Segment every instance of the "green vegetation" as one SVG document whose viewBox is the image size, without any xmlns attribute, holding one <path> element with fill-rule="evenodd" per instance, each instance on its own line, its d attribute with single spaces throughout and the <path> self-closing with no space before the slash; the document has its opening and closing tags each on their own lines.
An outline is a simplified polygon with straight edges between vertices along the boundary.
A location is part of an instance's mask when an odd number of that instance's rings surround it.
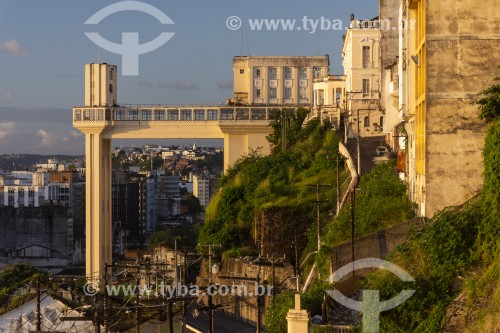
<svg viewBox="0 0 500 333">
<path fill-rule="evenodd" d="M 360 190 L 355 197 L 355 237 L 360 237 L 405 221 L 414 217 L 414 204 L 406 197 L 406 185 L 399 179 L 396 169 L 396 161 L 392 160 L 385 163 L 379 164 L 374 167 L 371 172 L 362 177 L 359 186 Z M 329 265 L 327 261 L 331 252 L 331 248 L 344 242 L 350 239 L 351 226 L 350 228 L 351 211 L 350 204 L 346 204 L 340 212 L 328 225 L 323 240 L 326 245 L 322 248 L 317 260 L 319 264 L 318 267 L 323 267 L 323 273 L 327 273 L 326 271 Z"/>
<path fill-rule="evenodd" d="M 389 260 L 403 268 L 415 279 L 415 283 L 404 283 L 399 278 L 387 271 L 381 270 L 371 274 L 365 282 L 365 289 L 381 290 L 381 299 L 389 299 L 397 295 L 401 290 L 408 289 L 416 290 L 415 294 L 407 301 L 395 309 L 384 313 L 381 320 L 381 332 L 438 332 L 443 324 L 445 309 L 454 296 L 456 277 L 464 272 L 474 261 L 474 257 L 471 251 L 478 234 L 477 226 L 481 223 L 481 201 L 477 198 L 462 206 L 449 208 L 440 212 L 426 224 L 423 230 L 410 236 L 409 241 L 400 247 L 391 256 Z"/>
<path fill-rule="evenodd" d="M 338 154 L 338 139 L 334 132 L 328 130 L 329 124 L 320 125 L 318 121 L 310 121 L 304 128 L 300 128 L 307 112 L 300 108 L 284 120 L 278 117 L 273 123 L 275 131 L 269 138 L 273 145 L 273 153 L 268 156 L 261 156 L 258 150 L 241 159 L 232 167 L 220 181 L 222 190 L 206 209 L 206 222 L 201 230 L 199 242 L 203 244 L 222 244 L 224 250 L 253 245 L 251 234 L 254 227 L 256 218 L 266 211 L 275 214 L 286 211 L 287 219 L 284 223 L 283 230 L 300 220 L 306 229 L 311 226 L 309 231 L 313 232 L 315 216 L 314 209 L 315 192 L 305 184 L 336 184 L 336 161 Z M 334 186 L 322 190 L 321 197 L 331 201 L 322 205 L 322 211 L 326 216 L 332 209 L 336 192 Z M 281 151 L 281 140 L 280 123 L 287 121 L 287 150 Z M 342 170 L 342 182 L 347 176 L 346 172 Z M 289 235 L 283 240 L 290 242 Z"/>
<path fill-rule="evenodd" d="M 307 110 L 299 109 L 285 117 L 277 114 L 272 124 L 274 131 L 268 138 L 274 148 L 270 156 L 261 156 L 257 150 L 237 162 L 220 181 L 222 190 L 206 209 L 206 221 L 200 232 L 199 243 L 204 244 L 221 244 L 227 256 L 247 255 L 254 246 L 252 237 L 256 221 L 262 218 L 279 227 L 272 231 L 278 234 L 267 237 L 275 237 L 281 248 L 289 247 L 296 233 L 302 259 L 316 249 L 316 190 L 306 185 L 320 184 L 333 186 L 321 188 L 320 199 L 329 201 L 321 204 L 322 238 L 324 245 L 317 260 L 325 261 L 332 247 L 350 239 L 350 208 L 347 204 L 336 218 L 334 214 L 336 198 L 336 176 L 339 139 L 327 123 L 322 125 L 315 119 L 302 128 L 302 123 L 307 114 Z M 395 161 L 376 166 L 370 174 L 364 176 L 360 184 L 361 191 L 356 198 L 356 236 L 361 236 L 397 224 L 413 217 L 413 205 L 406 197 L 406 187 L 397 175 Z M 292 293 L 280 294 L 266 311 L 266 325 L 268 332 L 286 332 L 286 313 L 293 305 Z M 320 314 L 324 291 L 327 286 L 317 281 L 310 291 L 304 295 L 303 304 L 313 314 Z M 349 172 L 341 166 L 340 180 L 343 194 L 349 182 Z M 326 270 L 329 265 L 318 264 Z M 286 125 L 286 137 L 283 129 Z"/>
<path fill-rule="evenodd" d="M 197 244 L 196 242 L 197 236 L 197 229 L 190 227 L 186 227 L 184 228 L 174 228 L 153 233 L 149 239 L 148 246 L 153 247 L 163 245 L 173 248 L 177 238 L 179 246 L 187 246 L 190 248 L 195 248 Z"/>
<path fill-rule="evenodd" d="M 480 105 L 481 112 L 479 118 L 483 119 L 487 122 L 494 121 L 500 117 L 500 84 L 495 83 L 490 87 L 481 92 L 479 95 L 484 96 L 475 103 Z M 496 77 L 493 81 L 500 81 L 500 77 Z"/>
<path fill-rule="evenodd" d="M 19 263 L 5 268 L 0 274 L 0 313 L 3 313 L 23 303 L 33 297 L 33 295 L 22 293 L 16 293 L 19 289 L 24 288 L 32 279 L 37 272 L 37 270 L 29 265 L 24 263 Z"/>
<path fill-rule="evenodd" d="M 404 289 L 416 289 L 415 294 L 407 301 L 395 309 L 382 313 L 381 322 L 381 332 L 439 332 L 445 325 L 445 310 L 459 293 L 465 298 L 466 310 L 461 309 L 467 332 L 493 332 L 500 329 L 500 227 L 500 122 L 500 86 L 495 85 L 482 93 L 487 96 L 477 101 L 481 109 L 481 117 L 491 124 L 486 139 L 483 153 L 484 161 L 484 183 L 482 195 L 472 199 L 460 207 L 450 207 L 436 214 L 424 229 L 410 237 L 409 241 L 394 252 L 390 260 L 408 271 L 417 281 L 409 285 L 405 284 L 386 271 L 378 271 L 370 275 L 365 282 L 365 289 L 380 289 L 382 299 L 391 298 Z"/>
</svg>

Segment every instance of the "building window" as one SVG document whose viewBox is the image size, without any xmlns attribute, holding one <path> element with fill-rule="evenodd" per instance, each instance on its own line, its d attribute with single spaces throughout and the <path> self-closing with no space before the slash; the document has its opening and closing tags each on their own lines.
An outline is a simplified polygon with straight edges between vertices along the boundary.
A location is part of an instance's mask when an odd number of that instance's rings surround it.
<svg viewBox="0 0 500 333">
<path fill-rule="evenodd" d="M 213 110 L 207 110 L 207 120 L 216 120 L 218 119 L 217 114 L 217 112 L 218 110 L 211 109 Z"/>
<path fill-rule="evenodd" d="M 272 99 L 276 99 L 277 97 L 277 88 L 270 88 L 269 93 L 269 98 Z"/>
<path fill-rule="evenodd" d="M 168 110 L 167 113 L 167 120 L 172 121 L 177 121 L 179 119 L 179 115 L 178 110 L 174 110 L 176 109 L 172 110 Z"/>
<path fill-rule="evenodd" d="M 244 69 L 240 69 L 239 73 L 240 71 L 240 74 L 244 74 Z"/>
<path fill-rule="evenodd" d="M 121 120 L 125 120 L 125 111 L 123 110 L 115 110 L 115 120 L 119 121 Z"/>
<path fill-rule="evenodd" d="M 181 120 L 186 121 L 191 121 L 192 119 L 192 110 L 181 110 Z"/>
<path fill-rule="evenodd" d="M 272 80 L 276 80 L 277 78 L 277 68 L 275 67 L 271 67 L 269 70 L 269 79 Z"/>
<path fill-rule="evenodd" d="M 109 73 L 109 79 L 112 80 L 113 80 L 113 70 L 110 70 Z"/>
<path fill-rule="evenodd" d="M 155 120 L 157 121 L 161 121 L 165 120 L 165 114 L 164 110 L 155 110 L 154 112 L 155 116 Z"/>
<path fill-rule="evenodd" d="M 138 110 L 129 110 L 129 120 L 138 120 Z"/>
<path fill-rule="evenodd" d="M 109 84 L 109 93 L 113 93 L 113 85 L 111 84 Z"/>
<path fill-rule="evenodd" d="M 284 70 L 284 79 L 289 80 L 293 79 L 292 78 L 292 71 L 291 67 L 285 67 Z"/>
<path fill-rule="evenodd" d="M 256 89 L 256 97 L 259 98 L 261 97 L 261 89 Z"/>
<path fill-rule="evenodd" d="M 93 121 L 95 116 L 94 110 L 88 109 L 84 109 L 84 120 Z"/>
<path fill-rule="evenodd" d="M 195 120 L 204 120 L 205 116 L 205 110 L 201 109 L 202 110 L 197 110 L 193 111 L 195 112 Z"/>
<path fill-rule="evenodd" d="M 307 68 L 303 67 L 300 67 L 299 70 L 299 79 L 305 80 L 306 78 L 307 80 Z"/>
<path fill-rule="evenodd" d="M 371 93 L 370 92 L 370 79 L 362 79 L 362 92 L 363 98 L 365 98 L 370 97 Z"/>
<path fill-rule="evenodd" d="M 255 71 L 255 78 L 260 78 L 261 76 L 261 70 L 260 68 L 256 68 Z"/>
<path fill-rule="evenodd" d="M 141 119 L 144 120 L 148 121 L 151 120 L 151 111 L 149 110 L 142 110 L 141 113 Z"/>
<path fill-rule="evenodd" d="M 284 99 L 288 100 L 292 99 L 292 89 L 290 88 L 285 88 L 284 91 Z"/>
<path fill-rule="evenodd" d="M 363 46 L 362 49 L 362 56 L 363 68 L 367 68 L 371 67 L 370 65 L 371 61 L 370 46 Z"/>
<path fill-rule="evenodd" d="M 367 116 L 365 116 L 364 119 L 364 127 L 369 127 L 370 125 L 369 117 Z"/>
<path fill-rule="evenodd" d="M 318 79 L 321 78 L 322 69 L 319 67 L 314 67 L 313 70 L 314 79 Z"/>
<path fill-rule="evenodd" d="M 384 117 L 382 115 L 380 118 L 380 122 L 379 126 L 382 127 L 383 127 L 383 121 Z"/>
<path fill-rule="evenodd" d="M 300 87 L 299 92 L 299 99 L 302 100 L 307 100 L 307 87 Z"/>
</svg>

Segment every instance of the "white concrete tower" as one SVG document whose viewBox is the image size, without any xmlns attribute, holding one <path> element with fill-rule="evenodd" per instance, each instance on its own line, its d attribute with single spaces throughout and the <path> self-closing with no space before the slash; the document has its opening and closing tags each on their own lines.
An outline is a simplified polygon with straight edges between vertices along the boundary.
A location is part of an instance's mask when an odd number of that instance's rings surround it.
<svg viewBox="0 0 500 333">
<path fill-rule="evenodd" d="M 113 65 L 109 65 L 105 63 L 101 64 L 93 64 L 85 64 L 85 106 L 112 106 L 117 104 L 117 66 Z"/>
<path fill-rule="evenodd" d="M 86 258 L 86 274 L 89 281 L 98 282 L 100 277 L 105 273 L 105 264 L 112 264 L 112 241 L 111 190 L 112 186 L 111 181 L 111 139 L 102 137 L 109 125 L 108 116 L 104 108 L 89 111 L 89 115 L 82 115 L 90 117 L 94 121 L 80 123 L 78 129 L 85 134 L 86 158 Z M 85 106 L 96 108 L 117 105 L 117 66 L 105 64 L 85 64 Z"/>
</svg>

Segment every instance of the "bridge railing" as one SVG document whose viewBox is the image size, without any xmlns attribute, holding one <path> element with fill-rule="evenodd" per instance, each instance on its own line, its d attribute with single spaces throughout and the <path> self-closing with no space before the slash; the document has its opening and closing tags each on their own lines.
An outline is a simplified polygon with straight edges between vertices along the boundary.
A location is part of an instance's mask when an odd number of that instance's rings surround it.
<svg viewBox="0 0 500 333">
<path fill-rule="evenodd" d="M 253 106 L 239 107 L 231 107 L 227 106 L 221 107 L 121 107 L 77 107 L 73 108 L 73 122 L 91 122 L 114 121 L 136 121 L 159 122 L 214 122 L 237 121 L 251 121 L 256 122 L 260 121 L 267 122 L 272 118 L 274 113 L 286 112 L 288 110 L 293 110 L 296 108 L 290 107 L 285 108 L 279 107 L 259 107 Z"/>
</svg>

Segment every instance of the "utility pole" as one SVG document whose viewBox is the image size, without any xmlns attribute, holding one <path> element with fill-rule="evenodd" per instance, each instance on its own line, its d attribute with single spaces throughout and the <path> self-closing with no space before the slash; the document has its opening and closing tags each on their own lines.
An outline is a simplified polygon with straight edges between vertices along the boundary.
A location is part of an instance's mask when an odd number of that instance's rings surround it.
<svg viewBox="0 0 500 333">
<path fill-rule="evenodd" d="M 40 278 L 37 274 L 36 287 L 36 331 L 41 331 L 41 312 L 40 305 L 41 307 L 40 292 Z"/>
<path fill-rule="evenodd" d="M 351 215 L 351 252 L 352 256 L 353 272 L 353 277 L 355 273 L 354 267 L 355 255 L 354 245 L 355 237 L 354 239 L 355 229 L 355 189 L 353 189 L 355 188 L 351 189 L 350 197 Z"/>
<path fill-rule="evenodd" d="M 139 303 L 140 295 L 140 289 L 139 287 L 136 301 L 136 312 L 135 310 L 136 318 L 136 333 L 140 333 L 140 308 L 139 310 L 140 302 Z M 137 279 L 137 285 L 141 284 L 140 283 L 140 281 L 138 277 Z"/>
<path fill-rule="evenodd" d="M 340 157 L 338 154 L 337 159 L 337 168 L 336 187 L 337 192 L 336 201 L 337 201 L 336 204 L 337 204 L 336 209 L 336 213 L 338 214 L 340 210 L 340 173 L 339 175 L 340 171 L 339 163 Z"/>
<path fill-rule="evenodd" d="M 332 186 L 330 185 L 322 185 L 318 184 L 306 184 L 306 186 L 315 187 L 316 187 L 316 200 L 315 202 L 317 206 L 317 250 L 319 251 L 321 246 L 320 229 L 320 204 L 323 202 L 329 201 L 327 200 L 320 201 L 320 188 L 327 188 Z"/>
<path fill-rule="evenodd" d="M 173 313 L 172 308 L 173 306 L 172 301 L 169 300 L 167 304 L 167 311 L 168 321 L 169 333 L 174 333 L 173 326 Z"/>
<path fill-rule="evenodd" d="M 104 319 L 103 321 L 105 333 L 109 333 L 108 311 L 108 297 L 107 293 L 108 277 L 107 272 L 108 274 L 108 265 L 109 264 L 105 263 L 104 286 L 103 307 Z"/>
<path fill-rule="evenodd" d="M 262 308 L 265 302 L 264 295 L 260 295 L 255 289 L 257 309 L 257 314 L 256 333 L 260 333 L 263 331 L 262 324 Z M 220 279 L 241 280 L 244 281 L 253 281 L 257 283 L 257 286 L 260 286 L 260 279 L 261 265 L 259 264 L 258 272 L 256 278 L 246 277 L 223 276 L 219 276 Z M 260 261 L 261 257 L 260 257 L 256 260 Z M 267 288 L 264 293 L 264 294 L 267 292 Z"/>
<path fill-rule="evenodd" d="M 295 258 L 295 270 L 296 288 L 297 292 L 299 292 L 299 278 L 300 274 L 299 269 L 300 267 L 298 259 L 298 254 L 297 239 L 297 235 L 296 232 L 294 236 Z"/>
<path fill-rule="evenodd" d="M 209 245 L 200 245 L 198 246 L 204 247 L 208 247 L 209 252 L 208 255 L 209 259 L 208 266 L 208 283 L 207 287 L 208 303 L 207 307 L 208 315 L 208 333 L 213 333 L 213 312 L 215 308 L 213 305 L 212 294 L 210 286 L 212 285 L 212 248 L 216 246 L 221 248 L 221 245 L 207 244 Z"/>
<path fill-rule="evenodd" d="M 362 176 L 361 175 L 361 161 L 360 142 L 360 136 L 359 111 L 361 110 L 357 109 L 357 169 L 358 177 Z"/>
</svg>

